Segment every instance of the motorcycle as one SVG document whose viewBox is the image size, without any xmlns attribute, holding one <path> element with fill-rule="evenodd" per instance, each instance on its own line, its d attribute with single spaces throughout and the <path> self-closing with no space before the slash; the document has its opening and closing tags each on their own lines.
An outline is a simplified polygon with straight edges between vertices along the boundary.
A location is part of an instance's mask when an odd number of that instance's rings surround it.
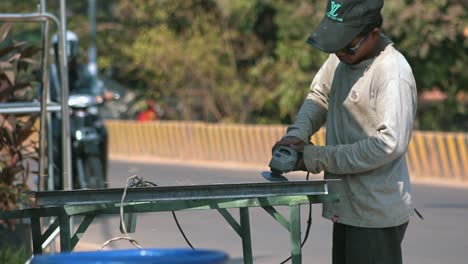
<svg viewBox="0 0 468 264">
<path fill-rule="evenodd" d="M 88 94 L 78 93 L 70 93 L 68 101 L 70 117 L 71 153 L 72 165 L 72 169 L 74 177 L 73 182 L 74 188 L 105 188 L 107 185 L 107 177 L 106 173 L 107 163 L 107 133 L 105 129 L 103 121 L 99 115 L 99 106 L 104 103 L 104 99 L 100 96 L 96 96 Z"/>
<path fill-rule="evenodd" d="M 108 100 L 118 99 L 119 95 L 107 90 L 96 72 L 90 71 L 89 64 L 80 62 L 79 43 L 78 36 L 73 32 L 67 30 L 66 37 L 67 47 L 66 51 L 67 61 L 68 88 L 69 92 L 67 101 L 69 108 L 70 139 L 71 167 L 73 177 L 72 184 L 72 189 L 95 188 L 107 188 L 107 165 L 108 161 L 107 138 L 107 130 L 99 113 L 102 105 Z M 49 164 L 53 165 L 51 169 L 52 178 L 49 183 L 55 185 L 49 188 L 56 190 L 61 190 L 65 187 L 63 183 L 62 165 L 63 157 L 61 122 L 63 117 L 61 112 L 51 114 L 52 126 L 51 137 L 52 142 L 49 154 L 52 157 Z M 62 102 L 61 93 L 62 89 L 60 71 L 65 69 L 59 68 L 59 40 L 58 35 L 53 35 L 51 54 L 55 59 L 50 66 L 50 100 L 56 102 Z"/>
</svg>

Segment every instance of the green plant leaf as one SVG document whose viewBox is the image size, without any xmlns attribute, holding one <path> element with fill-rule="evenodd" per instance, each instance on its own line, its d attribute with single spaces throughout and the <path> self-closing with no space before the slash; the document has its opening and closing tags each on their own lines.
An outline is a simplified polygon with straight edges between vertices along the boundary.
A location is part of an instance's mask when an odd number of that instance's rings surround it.
<svg viewBox="0 0 468 264">
<path fill-rule="evenodd" d="M 17 83 L 12 87 L 11 91 L 14 92 L 20 92 L 26 89 L 31 88 L 31 87 L 30 83 Z"/>
<path fill-rule="evenodd" d="M 3 74 L 10 85 L 14 85 L 16 79 L 15 76 L 16 75 L 15 70 L 12 63 L 3 61 L 1 62 L 0 63 L 0 74 Z"/>
<path fill-rule="evenodd" d="M 0 49 L 0 58 L 4 57 L 5 56 L 11 52 L 16 50 L 19 51 L 22 47 L 26 45 L 26 42 L 18 42 L 20 43 L 16 43 L 10 46 L 8 46 L 4 48 Z"/>
<path fill-rule="evenodd" d="M 20 71 L 27 71 L 28 68 L 30 64 L 37 65 L 39 64 L 39 62 L 33 59 L 27 58 L 23 59 L 20 59 L 18 62 L 17 70 Z"/>
<path fill-rule="evenodd" d="M 29 46 L 25 48 L 21 51 L 21 58 L 24 59 L 28 59 L 32 58 L 37 55 L 41 53 L 42 51 L 42 49 L 35 46 Z M 34 60 L 34 62 L 38 62 L 36 61 Z"/>
<path fill-rule="evenodd" d="M 21 53 L 17 52 L 19 53 L 13 53 L 7 61 L 11 63 L 14 62 L 18 61 L 21 57 Z"/>
<path fill-rule="evenodd" d="M 12 24 L 13 23 L 4 23 L 0 28 L 0 42 L 3 42 L 6 38 L 11 28 Z"/>
<path fill-rule="evenodd" d="M 24 142 L 33 134 L 37 132 L 34 128 L 35 123 L 35 119 L 31 119 L 27 121 L 29 122 L 23 122 L 25 123 L 21 124 L 19 131 L 18 130 L 16 134 L 17 136 L 17 140 L 20 142 Z"/>
<path fill-rule="evenodd" d="M 10 145 L 10 147 L 16 148 L 15 147 L 15 137 L 14 137 L 16 130 L 16 125 L 17 121 L 14 115 L 10 115 L 9 114 L 7 123 L 8 125 L 6 131 Z"/>
</svg>

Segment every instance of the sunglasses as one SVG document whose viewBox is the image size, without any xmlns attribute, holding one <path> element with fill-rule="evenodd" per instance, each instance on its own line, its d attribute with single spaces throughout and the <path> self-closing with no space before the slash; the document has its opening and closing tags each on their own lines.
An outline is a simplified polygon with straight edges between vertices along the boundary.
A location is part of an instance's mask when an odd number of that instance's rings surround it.
<svg viewBox="0 0 468 264">
<path fill-rule="evenodd" d="M 368 37 L 370 33 L 366 34 L 354 47 L 350 47 L 349 45 L 344 48 L 343 47 L 343 52 L 348 53 L 346 54 L 354 55 L 359 47 L 363 44 L 363 43 Z"/>
</svg>

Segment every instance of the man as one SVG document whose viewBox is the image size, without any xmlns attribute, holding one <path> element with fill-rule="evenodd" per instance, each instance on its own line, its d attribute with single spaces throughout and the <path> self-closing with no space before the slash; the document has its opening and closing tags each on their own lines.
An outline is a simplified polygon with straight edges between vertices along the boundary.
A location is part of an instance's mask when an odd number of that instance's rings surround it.
<svg viewBox="0 0 468 264">
<path fill-rule="evenodd" d="M 333 244 L 332 255 L 334 264 L 350 263 L 355 264 L 395 264 L 402 263 L 401 244 L 409 219 L 413 212 L 411 201 L 409 176 L 405 156 L 412 131 L 413 122 L 416 110 L 416 87 L 411 68 L 405 59 L 395 48 L 390 40 L 381 33 L 383 0 L 336 0 L 328 2 L 325 16 L 319 25 L 307 40 L 310 45 L 331 54 L 316 75 L 311 85 L 309 93 L 298 113 L 296 122 L 289 127 L 286 136 L 274 146 L 288 145 L 303 153 L 303 159 L 298 162 L 296 169 L 319 173 L 323 171 L 325 179 L 340 179 L 341 181 L 330 184 L 329 192 L 340 196 L 339 202 L 326 202 L 323 206 L 323 216 L 333 221 Z M 315 146 L 307 143 L 311 137 L 326 121 L 326 146 Z"/>
</svg>

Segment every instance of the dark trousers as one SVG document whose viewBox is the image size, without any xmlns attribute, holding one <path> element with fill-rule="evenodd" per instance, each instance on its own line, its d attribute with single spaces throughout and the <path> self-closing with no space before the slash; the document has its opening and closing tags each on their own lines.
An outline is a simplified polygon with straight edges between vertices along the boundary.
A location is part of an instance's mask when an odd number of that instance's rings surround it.
<svg viewBox="0 0 468 264">
<path fill-rule="evenodd" d="M 401 245 L 408 223 L 403 224 L 399 226 L 384 228 L 363 228 L 334 223 L 333 228 L 333 237 L 332 264 L 402 264 L 402 258 Z"/>
</svg>

